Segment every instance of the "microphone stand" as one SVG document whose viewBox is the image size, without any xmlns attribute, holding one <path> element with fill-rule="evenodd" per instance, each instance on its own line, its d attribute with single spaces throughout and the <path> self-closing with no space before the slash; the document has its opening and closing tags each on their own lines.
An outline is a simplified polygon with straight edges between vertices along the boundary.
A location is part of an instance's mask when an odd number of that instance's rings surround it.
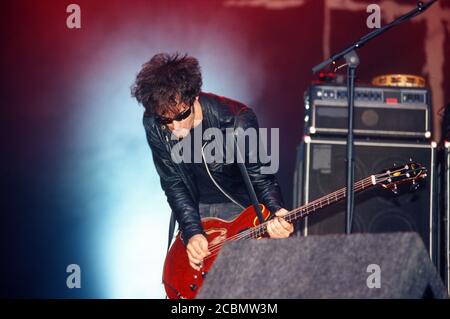
<svg viewBox="0 0 450 319">
<path fill-rule="evenodd" d="M 353 127 L 354 119 L 354 99 L 355 83 L 356 69 L 359 64 L 359 58 L 355 51 L 371 40 L 393 27 L 422 13 L 438 0 L 431 0 L 426 3 L 418 2 L 417 7 L 404 15 L 396 19 L 390 23 L 367 34 L 351 45 L 343 50 L 333 55 L 329 58 L 312 68 L 313 73 L 315 73 L 332 63 L 334 63 L 340 58 L 344 57 L 347 65 L 347 85 L 348 107 L 348 125 L 347 146 L 346 193 L 346 201 L 345 230 L 346 234 L 350 234 L 352 230 L 352 223 L 354 203 L 354 192 L 353 188 L 354 182 L 354 161 L 353 157 L 354 139 Z"/>
</svg>

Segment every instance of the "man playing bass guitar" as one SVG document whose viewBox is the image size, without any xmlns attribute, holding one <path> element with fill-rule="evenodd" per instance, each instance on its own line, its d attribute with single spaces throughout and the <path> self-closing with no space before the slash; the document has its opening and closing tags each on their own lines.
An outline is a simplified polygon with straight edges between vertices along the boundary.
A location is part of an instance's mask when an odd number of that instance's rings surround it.
<svg viewBox="0 0 450 319">
<path fill-rule="evenodd" d="M 143 123 L 155 166 L 160 178 L 161 186 L 178 223 L 182 238 L 185 245 L 191 267 L 197 270 L 201 269 L 204 258 L 211 254 L 201 220 L 206 217 L 214 217 L 230 221 L 252 204 L 236 161 L 217 160 L 211 161 L 205 157 L 205 152 L 213 141 L 204 133 L 214 128 L 224 134 L 223 139 L 216 136 L 215 141 L 225 140 L 227 129 L 240 128 L 244 130 L 254 128 L 259 135 L 257 118 L 252 109 L 241 103 L 230 99 L 201 91 L 202 79 L 199 63 L 195 58 L 185 55 L 163 53 L 154 56 L 142 66 L 132 87 L 132 95 L 145 108 Z M 284 207 L 279 185 L 273 173 L 261 173 L 262 165 L 260 161 L 246 161 L 245 166 L 258 199 L 275 217 L 268 222 L 267 231 L 271 238 L 286 238 L 294 231 L 293 225 L 282 218 L 287 211 Z M 179 142 L 193 140 L 195 136 L 200 136 L 200 141 L 191 143 L 191 148 L 183 149 L 183 161 L 174 161 L 174 150 Z M 224 159 L 227 148 L 223 148 Z M 246 159 L 250 154 L 244 154 Z"/>
</svg>

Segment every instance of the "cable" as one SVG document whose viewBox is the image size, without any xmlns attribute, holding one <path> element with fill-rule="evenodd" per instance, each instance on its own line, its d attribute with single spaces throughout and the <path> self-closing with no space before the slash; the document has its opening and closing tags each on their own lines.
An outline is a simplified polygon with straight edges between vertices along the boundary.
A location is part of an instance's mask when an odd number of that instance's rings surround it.
<svg viewBox="0 0 450 319">
<path fill-rule="evenodd" d="M 245 209 L 245 207 L 240 204 L 236 201 L 227 193 L 220 187 L 211 174 L 208 167 L 205 156 L 204 151 L 204 147 L 206 146 L 207 142 L 205 142 L 202 147 L 201 149 L 202 157 L 203 158 L 206 170 L 209 176 L 217 188 L 229 199 L 234 203 L 239 206 L 243 209 Z"/>
</svg>

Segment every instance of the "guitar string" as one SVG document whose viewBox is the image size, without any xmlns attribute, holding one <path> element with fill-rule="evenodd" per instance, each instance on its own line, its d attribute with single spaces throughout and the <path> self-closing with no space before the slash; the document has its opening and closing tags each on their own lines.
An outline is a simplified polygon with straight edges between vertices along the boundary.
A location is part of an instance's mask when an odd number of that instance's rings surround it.
<svg viewBox="0 0 450 319">
<path fill-rule="evenodd" d="M 338 194 L 341 195 L 346 192 L 346 188 L 344 187 L 328 195 L 315 200 L 309 203 L 305 206 L 299 207 L 287 213 L 283 218 L 289 217 L 287 218 L 294 216 L 295 220 L 297 217 L 297 212 L 307 209 L 311 206 L 314 206 L 314 210 L 316 209 L 315 205 L 319 204 L 320 208 L 322 208 L 322 202 L 329 201 L 330 198 L 334 197 Z M 383 181 L 376 179 L 380 179 L 387 175 L 389 175 L 401 171 L 406 168 L 401 168 L 392 172 L 374 175 L 375 179 L 375 185 Z M 365 185 L 364 188 L 368 186 L 372 185 L 372 176 L 367 177 L 367 178 L 355 183 L 354 187 L 359 187 L 367 181 L 368 185 Z M 258 231 L 258 226 L 265 226 L 262 224 L 248 230 L 251 232 Z M 397 176 L 407 175 L 408 172 Z M 390 177 L 384 180 L 384 181 L 389 179 Z M 228 237 L 231 238 L 233 237 Z"/>
<path fill-rule="evenodd" d="M 312 211 L 315 211 L 318 207 L 321 208 L 323 207 L 322 202 L 325 206 L 325 201 L 329 204 L 331 197 L 333 202 L 339 200 L 342 196 L 345 191 L 345 188 L 343 188 L 317 200 L 310 202 L 305 208 L 304 206 L 293 210 L 284 216 L 282 217 L 289 219 L 293 216 L 292 220 L 298 218 L 297 213 L 300 212 L 300 216 L 308 214 Z M 222 247 L 225 242 L 228 241 L 241 239 L 246 237 L 255 238 L 259 237 L 266 232 L 266 226 L 267 222 L 262 224 L 236 235 L 228 237 L 227 239 L 223 240 L 219 243 L 210 246 L 210 252 L 213 251 L 213 252 Z M 359 191 L 363 189 L 372 184 L 371 177 L 363 180 L 356 183 L 355 184 L 356 191 Z"/>
<path fill-rule="evenodd" d="M 214 257 L 217 255 L 224 244 L 229 241 L 233 241 L 242 239 L 248 237 L 250 234 L 250 238 L 252 238 L 251 233 L 256 227 L 254 227 L 248 231 L 246 235 L 242 236 L 232 236 L 224 240 L 217 244 L 215 244 L 213 249 L 210 249 L 211 254 L 205 257 L 204 260 Z M 306 209 L 300 210 L 301 212 L 300 217 L 303 215 L 307 215 L 312 212 L 316 210 L 318 208 L 314 206 L 316 205 L 311 205 L 313 209 L 309 210 L 307 209 L 311 207 L 307 207 Z M 361 184 L 364 186 L 361 190 L 367 187 L 368 186 L 373 185 L 372 182 L 364 181 L 368 183 L 366 184 L 368 185 Z M 258 234 L 259 230 L 257 230 L 256 233 L 256 238 L 260 237 Z M 267 222 L 265 223 L 257 226 L 264 226 Z M 355 188 L 356 188 L 362 185 L 360 185 L 356 186 L 356 182 L 355 184 Z M 340 190 L 339 193 L 343 193 Z M 296 216 L 296 213 L 292 214 Z M 337 192 L 334 193 L 338 193 L 338 190 Z"/>
<path fill-rule="evenodd" d="M 315 206 L 322 206 L 316 204 L 326 201 L 331 201 L 323 198 L 330 198 L 340 196 L 345 191 L 345 187 L 344 189 L 340 189 L 334 192 L 329 194 L 326 196 L 315 200 L 301 207 L 299 207 L 288 212 L 283 218 L 288 218 L 294 216 L 293 220 L 297 218 L 296 214 L 299 212 L 303 212 L 303 213 L 307 210 L 312 206 L 314 211 L 317 207 Z M 242 234 L 244 237 L 248 235 L 253 232 L 258 231 L 258 227 L 264 226 L 265 222 L 248 230 L 235 235 L 231 236 L 226 239 L 234 240 L 238 236 Z M 355 183 L 355 188 L 362 187 L 364 182 L 368 184 L 363 186 L 366 187 L 372 184 L 370 177 Z M 216 244 L 209 247 L 213 247 L 218 244 Z"/>
<path fill-rule="evenodd" d="M 209 250 L 212 253 L 203 259 L 205 259 L 213 257 L 217 255 L 221 249 L 223 245 L 224 245 L 229 241 L 234 241 L 246 238 L 247 239 L 251 238 L 255 239 L 261 237 L 266 231 L 265 229 L 261 230 L 262 227 L 261 227 L 255 231 L 253 230 L 257 227 L 255 227 L 245 234 L 246 235 L 240 236 L 232 236 L 214 245 L 214 247 Z M 307 215 L 312 212 L 318 209 L 318 207 L 314 205 L 311 206 L 305 209 L 300 212 L 300 216 L 305 215 Z M 264 226 L 268 222 L 266 222 L 263 224 L 257 226 Z M 342 195 L 337 195 L 340 196 Z"/>
<path fill-rule="evenodd" d="M 346 186 L 328 195 L 309 203 L 305 206 L 299 207 L 287 213 L 283 218 L 289 218 L 293 217 L 294 220 L 298 218 L 297 213 L 300 212 L 300 216 L 309 214 L 311 212 L 317 210 L 318 206 L 323 207 L 322 204 L 325 200 L 329 203 L 331 198 L 334 196 L 334 201 L 337 201 L 343 198 L 338 199 L 337 196 L 342 196 L 346 190 Z M 235 235 L 229 237 L 209 247 L 210 254 L 204 259 L 210 258 L 216 255 L 215 252 L 218 252 L 226 242 L 238 240 L 248 237 L 252 238 L 254 236 L 257 238 L 264 234 L 267 230 L 266 228 L 267 222 L 264 223 Z M 372 181 L 372 176 L 367 177 L 367 178 L 355 183 L 354 185 L 356 191 L 362 190 L 373 184 Z M 388 175 L 394 174 L 405 169 L 404 167 L 392 172 L 388 172 L 381 174 L 374 175 L 376 184 L 388 180 L 389 177 L 382 181 L 381 178 Z M 404 173 L 396 177 L 408 174 Z M 308 209 L 312 207 L 312 210 Z M 361 189 L 356 189 L 361 187 Z"/>
<path fill-rule="evenodd" d="M 322 207 L 322 202 L 327 201 L 328 203 L 330 198 L 334 197 L 333 201 L 338 201 L 337 196 L 341 197 L 347 188 L 342 188 L 326 196 L 309 203 L 305 207 L 303 206 L 295 209 L 289 212 L 283 217 L 286 218 L 295 217 L 292 219 L 297 219 L 297 213 L 300 212 L 300 214 L 309 214 L 312 211 L 316 210 L 318 206 Z M 256 235 L 254 236 L 259 237 L 266 231 L 265 227 L 267 222 L 259 225 L 248 230 L 235 235 L 231 236 L 220 242 L 209 247 L 211 253 L 222 247 L 226 241 L 238 240 L 249 236 Z M 356 190 L 358 191 L 363 189 L 372 184 L 371 176 L 354 184 L 356 188 L 362 188 Z M 389 173 L 377 175 L 374 178 L 378 178 L 384 175 L 388 175 Z M 259 234 L 261 230 L 262 230 L 262 234 Z M 312 207 L 311 211 L 309 209 Z"/>
<path fill-rule="evenodd" d="M 255 237 L 257 238 L 264 234 L 267 231 L 265 230 L 268 221 L 250 229 L 235 235 L 229 237 L 209 247 L 209 251 L 212 253 L 204 259 L 214 256 L 214 253 L 221 249 L 222 246 L 228 241 L 233 241 L 243 239 L 247 237 Z M 290 218 L 297 219 L 297 213 L 300 212 L 300 215 L 306 215 L 317 209 L 323 205 L 317 205 L 319 201 L 315 200 L 315 201 L 308 203 L 306 207 L 303 206 L 295 209 L 287 213 L 283 218 Z M 364 180 L 354 184 L 356 191 L 362 190 L 373 183 L 369 180 Z M 334 201 L 338 201 L 337 197 L 342 197 L 343 190 L 341 189 L 330 194 L 325 197 L 335 197 Z"/>
<path fill-rule="evenodd" d="M 266 222 L 248 230 L 227 238 L 219 243 L 210 246 L 210 252 L 212 253 L 216 251 L 224 245 L 228 241 L 237 240 L 242 239 L 248 237 L 252 238 L 253 237 L 258 238 L 267 231 L 266 226 L 267 222 Z M 301 215 L 310 213 L 312 211 L 316 210 L 319 206 L 322 207 L 321 202 L 323 201 L 323 197 L 321 201 L 314 201 L 310 203 L 305 207 L 293 210 L 284 216 L 283 217 L 289 220 L 292 216 L 294 220 L 297 218 L 297 214 L 299 211 Z M 367 180 L 365 180 L 354 184 L 356 189 L 357 187 L 357 191 L 364 188 L 369 185 Z M 333 201 L 338 200 L 338 197 L 342 197 L 342 191 L 340 190 L 329 195 L 335 195 Z M 329 198 L 334 196 L 326 197 L 328 198 L 327 202 L 329 202 Z"/>
</svg>

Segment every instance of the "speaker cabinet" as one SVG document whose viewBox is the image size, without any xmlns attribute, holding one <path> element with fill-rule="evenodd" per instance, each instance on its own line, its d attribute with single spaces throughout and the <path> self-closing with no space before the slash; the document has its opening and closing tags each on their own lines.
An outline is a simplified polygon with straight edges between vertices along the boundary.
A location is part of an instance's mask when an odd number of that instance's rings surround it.
<svg viewBox="0 0 450 319">
<path fill-rule="evenodd" d="M 293 237 L 279 240 L 271 239 L 235 241 L 225 245 L 207 276 L 196 298 L 256 298 L 260 299 L 333 298 L 448 298 L 445 287 L 430 260 L 421 238 L 416 233 L 391 233 L 389 234 L 364 234 Z"/>
<path fill-rule="evenodd" d="M 444 245 L 443 256 L 444 256 L 442 265 L 444 269 L 444 279 L 446 283 L 448 292 L 450 295 L 450 142 L 445 142 L 444 147 L 444 159 L 441 163 L 443 180 L 442 194 L 443 202 L 443 221 Z"/>
<path fill-rule="evenodd" d="M 372 188 L 355 195 L 355 201 L 352 232 L 357 233 L 379 233 L 404 231 L 411 232 L 417 232 L 421 237 L 434 263 L 437 264 L 435 231 L 436 225 L 435 200 L 435 165 L 436 147 L 435 143 L 429 143 L 362 140 L 356 140 L 354 144 L 355 174 L 355 182 L 373 174 L 379 173 L 383 170 L 391 168 L 395 164 L 399 166 L 406 163 L 411 159 L 425 166 L 428 171 L 427 178 L 421 181 L 419 189 L 415 191 L 404 191 L 397 195 L 388 190 L 381 187 Z M 294 206 L 298 207 L 346 186 L 346 140 L 338 139 L 311 137 L 306 136 L 303 142 L 298 149 L 296 169 L 294 183 Z M 316 212 L 304 219 L 298 227 L 305 236 L 341 233 L 345 233 L 345 218 L 346 202 L 344 200 Z"/>
</svg>

